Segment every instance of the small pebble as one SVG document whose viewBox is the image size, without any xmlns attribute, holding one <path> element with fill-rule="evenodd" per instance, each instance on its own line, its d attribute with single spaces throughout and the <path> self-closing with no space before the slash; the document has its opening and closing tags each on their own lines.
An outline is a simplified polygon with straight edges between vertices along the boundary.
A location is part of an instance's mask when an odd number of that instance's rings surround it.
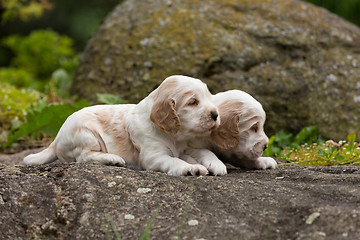
<svg viewBox="0 0 360 240">
<path fill-rule="evenodd" d="M 151 190 L 150 188 L 138 188 L 137 191 L 139 193 L 143 193 L 144 194 L 152 191 Z"/>
<path fill-rule="evenodd" d="M 194 226 L 198 225 L 198 221 L 196 220 L 189 220 L 188 223 L 189 226 Z"/>
<path fill-rule="evenodd" d="M 116 182 L 109 182 L 108 185 L 108 187 L 112 187 L 116 185 Z"/>
<path fill-rule="evenodd" d="M 131 214 L 128 214 L 123 217 L 127 220 L 132 220 L 136 217 L 135 216 Z"/>
<path fill-rule="evenodd" d="M 306 223 L 307 224 L 312 224 L 315 220 L 317 218 L 321 215 L 320 214 L 319 212 L 315 212 L 313 213 L 307 218 Z"/>
</svg>

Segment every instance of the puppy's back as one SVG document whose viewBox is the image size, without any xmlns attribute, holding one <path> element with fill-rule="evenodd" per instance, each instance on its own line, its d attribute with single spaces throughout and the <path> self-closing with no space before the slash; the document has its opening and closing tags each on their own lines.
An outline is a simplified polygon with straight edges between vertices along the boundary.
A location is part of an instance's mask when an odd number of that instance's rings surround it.
<svg viewBox="0 0 360 240">
<path fill-rule="evenodd" d="M 124 112 L 131 109 L 134 105 L 130 104 L 125 104 L 123 105 L 98 105 L 84 108 L 74 113 L 67 118 L 60 129 L 56 137 L 49 147 L 38 153 L 29 155 L 23 159 L 23 163 L 26 165 L 35 165 L 49 163 L 54 161 L 57 159 L 68 162 L 77 161 L 77 155 L 87 149 L 84 148 L 90 148 L 95 146 L 86 146 L 82 143 L 89 142 L 95 142 L 99 147 L 98 152 L 107 152 L 106 147 L 106 131 L 105 127 L 111 123 L 121 122 L 123 119 L 114 120 L 114 116 L 117 116 L 119 112 Z M 88 133 L 88 135 L 84 134 L 84 131 Z"/>
</svg>

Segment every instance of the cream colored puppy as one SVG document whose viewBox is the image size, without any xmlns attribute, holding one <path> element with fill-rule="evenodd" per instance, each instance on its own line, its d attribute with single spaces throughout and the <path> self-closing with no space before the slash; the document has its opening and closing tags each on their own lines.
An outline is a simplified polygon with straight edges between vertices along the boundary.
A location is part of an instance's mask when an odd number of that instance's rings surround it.
<svg viewBox="0 0 360 240">
<path fill-rule="evenodd" d="M 251 169 L 259 169 L 276 168 L 277 164 L 273 158 L 269 157 L 262 157 L 262 153 L 266 149 L 268 142 L 268 138 L 263 129 L 266 117 L 266 115 L 260 103 L 247 93 L 239 90 L 232 90 L 219 93 L 213 96 L 213 101 L 217 106 L 220 112 L 221 122 L 220 126 L 212 132 L 210 138 L 197 138 L 190 142 L 191 148 L 187 149 L 187 153 L 195 158 L 200 162 L 204 162 L 204 158 L 211 159 L 211 164 L 217 164 L 217 172 L 226 173 L 226 169 L 225 165 L 219 163 L 219 158 L 225 163 L 229 163 L 234 166 Z M 202 148 L 207 148 L 212 150 L 218 158 L 215 158 L 212 153 L 207 157 L 203 155 L 199 156 Z M 193 148 L 196 151 L 193 153 Z"/>
<path fill-rule="evenodd" d="M 209 136 L 212 130 L 216 129 L 220 123 L 217 107 L 211 101 L 212 97 L 205 84 L 199 80 L 184 76 L 171 76 L 164 80 L 162 84 L 138 104 L 112 105 L 100 105 L 85 108 L 71 115 L 64 123 L 55 139 L 48 148 L 39 153 L 30 155 L 24 158 L 24 164 L 29 165 L 48 163 L 58 159 L 64 162 L 97 162 L 105 164 L 124 166 L 131 165 L 144 169 L 164 172 L 173 175 L 204 175 L 208 174 L 208 170 L 189 156 L 184 154 L 188 141 L 195 136 Z M 179 159 L 183 156 L 186 161 Z"/>
</svg>

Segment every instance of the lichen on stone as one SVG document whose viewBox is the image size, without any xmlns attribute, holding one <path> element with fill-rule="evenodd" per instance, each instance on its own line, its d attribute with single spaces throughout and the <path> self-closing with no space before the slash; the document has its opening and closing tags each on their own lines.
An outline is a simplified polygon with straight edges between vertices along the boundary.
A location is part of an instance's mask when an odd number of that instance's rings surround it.
<svg viewBox="0 0 360 240">
<path fill-rule="evenodd" d="M 262 103 L 268 115 L 265 127 L 268 134 L 272 134 L 282 129 L 298 132 L 303 126 L 318 125 L 320 134 L 327 138 L 339 139 L 354 131 L 360 131 L 360 126 L 356 123 L 360 116 L 360 107 L 358 101 L 360 94 L 360 88 L 356 86 L 360 79 L 360 64 L 359 43 L 354 39 L 360 39 L 360 29 L 321 8 L 296 0 L 221 0 L 201 1 L 197 0 L 151 1 L 128 0 L 122 3 L 108 16 L 88 43 L 77 71 L 72 91 L 80 96 L 95 101 L 96 92 L 109 92 L 136 104 L 146 96 L 170 75 L 181 74 L 199 78 L 205 82 L 213 93 L 231 89 L 240 89 L 248 92 Z"/>
</svg>

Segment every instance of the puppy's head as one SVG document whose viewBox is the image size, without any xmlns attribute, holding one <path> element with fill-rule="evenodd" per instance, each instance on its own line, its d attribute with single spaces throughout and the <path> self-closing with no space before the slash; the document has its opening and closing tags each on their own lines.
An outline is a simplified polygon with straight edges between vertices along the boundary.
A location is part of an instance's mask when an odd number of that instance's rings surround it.
<svg viewBox="0 0 360 240">
<path fill-rule="evenodd" d="M 248 94 L 239 90 L 231 90 L 226 92 L 220 93 L 213 96 L 213 100 L 218 106 L 221 118 L 221 125 L 211 133 L 212 142 L 218 147 L 231 155 L 235 155 L 239 159 L 254 160 L 261 156 L 268 143 L 268 138 L 263 129 L 266 116 L 261 104 Z"/>
<path fill-rule="evenodd" d="M 176 75 L 169 77 L 155 90 L 148 96 L 153 99 L 153 104 L 150 115 L 150 120 L 167 133 L 176 134 L 184 138 L 196 136 L 205 136 L 210 135 L 211 131 L 217 128 L 220 123 L 219 113 L 217 107 L 212 102 L 211 95 L 206 85 L 200 80 L 189 77 Z"/>
</svg>

